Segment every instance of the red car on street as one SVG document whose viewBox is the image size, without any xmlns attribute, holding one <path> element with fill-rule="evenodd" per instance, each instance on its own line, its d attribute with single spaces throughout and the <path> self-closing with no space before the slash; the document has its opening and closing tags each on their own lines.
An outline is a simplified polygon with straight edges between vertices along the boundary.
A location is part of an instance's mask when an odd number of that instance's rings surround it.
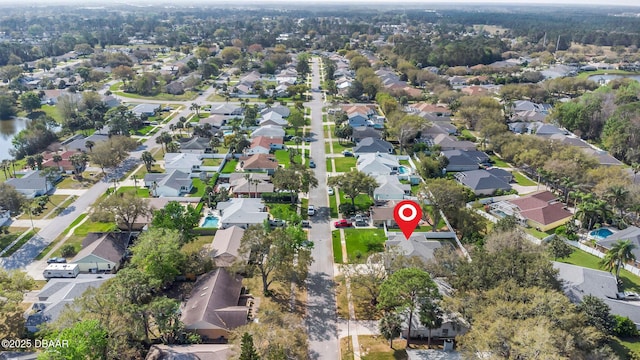
<svg viewBox="0 0 640 360">
<path fill-rule="evenodd" d="M 352 225 L 351 222 L 346 219 L 342 219 L 334 222 L 334 226 L 337 228 L 345 227 L 349 227 Z"/>
</svg>

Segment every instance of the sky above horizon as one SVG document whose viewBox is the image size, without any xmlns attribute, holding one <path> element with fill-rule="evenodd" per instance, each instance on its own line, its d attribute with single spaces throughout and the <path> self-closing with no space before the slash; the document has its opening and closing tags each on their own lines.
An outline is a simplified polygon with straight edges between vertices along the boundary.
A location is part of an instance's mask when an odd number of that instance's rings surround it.
<svg viewBox="0 0 640 360">
<path fill-rule="evenodd" d="M 320 1 L 316 0 L 267 0 L 263 1 L 257 0 L 170 0 L 115 0 L 110 4 L 120 4 L 143 5 L 160 4 L 164 5 L 169 4 L 178 5 L 199 5 L 203 4 L 210 5 L 230 5 L 235 4 L 240 5 L 274 3 L 285 3 L 289 4 L 312 3 L 320 4 L 325 3 L 340 3 L 345 5 L 354 4 L 382 3 L 391 5 L 395 3 L 400 5 L 404 3 L 419 4 L 425 6 L 432 4 L 462 4 L 466 3 L 481 4 L 508 4 L 520 6 L 533 5 L 539 4 L 556 5 L 568 4 L 573 5 L 627 6 L 640 7 L 640 1 L 636 0 L 612 0 L 608 1 L 596 0 L 534 0 L 525 3 L 517 0 L 494 0 L 490 1 L 484 0 L 401 0 L 397 1 L 391 0 L 324 0 Z M 104 4 L 104 0 L 21 0 L 20 5 L 66 4 L 93 5 Z M 0 0 L 0 4 L 5 5 L 16 5 L 16 0 Z"/>
</svg>

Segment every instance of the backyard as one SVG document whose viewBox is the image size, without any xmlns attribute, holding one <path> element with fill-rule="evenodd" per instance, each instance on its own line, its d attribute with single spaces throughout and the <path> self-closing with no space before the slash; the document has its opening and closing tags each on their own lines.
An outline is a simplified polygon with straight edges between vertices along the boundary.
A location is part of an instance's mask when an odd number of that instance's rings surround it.
<svg viewBox="0 0 640 360">
<path fill-rule="evenodd" d="M 275 152 L 275 156 L 278 163 L 278 164 L 283 165 L 287 168 L 290 167 L 291 163 L 289 159 L 289 151 L 287 150 L 276 150 Z M 300 164 L 302 159 L 301 155 L 297 153 L 294 157 L 294 162 L 298 164 Z M 305 152 L 305 157 L 308 158 L 308 154 L 307 156 Z"/>
<path fill-rule="evenodd" d="M 521 173 L 517 171 L 513 171 L 512 174 L 516 183 L 522 186 L 535 186 L 536 182 L 533 181 L 526 177 Z"/>
<path fill-rule="evenodd" d="M 231 160 L 227 161 L 221 172 L 221 173 L 226 174 L 230 174 L 234 172 L 235 172 L 235 168 L 236 168 L 238 164 L 238 160 L 236 159 Z"/>
</svg>

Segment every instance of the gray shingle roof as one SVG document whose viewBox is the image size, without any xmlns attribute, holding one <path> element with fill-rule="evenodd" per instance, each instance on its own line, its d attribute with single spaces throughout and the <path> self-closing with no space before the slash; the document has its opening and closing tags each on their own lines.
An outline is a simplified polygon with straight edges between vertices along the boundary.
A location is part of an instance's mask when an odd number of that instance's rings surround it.
<svg viewBox="0 0 640 360">
<path fill-rule="evenodd" d="M 379 139 L 375 139 L 371 137 L 368 137 L 363 139 L 358 143 L 354 149 L 354 153 L 374 153 L 378 152 L 383 153 L 389 153 L 393 151 L 393 146 L 389 142 Z"/>
</svg>

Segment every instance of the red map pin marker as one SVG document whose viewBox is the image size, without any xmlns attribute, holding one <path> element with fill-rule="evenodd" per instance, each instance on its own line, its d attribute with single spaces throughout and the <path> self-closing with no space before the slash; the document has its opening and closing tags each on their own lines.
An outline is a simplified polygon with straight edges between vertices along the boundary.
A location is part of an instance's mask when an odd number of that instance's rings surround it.
<svg viewBox="0 0 640 360">
<path fill-rule="evenodd" d="M 394 218 L 396 222 L 399 226 L 406 238 L 408 240 L 417 226 L 420 221 L 422 217 L 422 211 L 420 206 L 415 202 L 406 200 L 397 204 L 394 209 Z"/>
</svg>

